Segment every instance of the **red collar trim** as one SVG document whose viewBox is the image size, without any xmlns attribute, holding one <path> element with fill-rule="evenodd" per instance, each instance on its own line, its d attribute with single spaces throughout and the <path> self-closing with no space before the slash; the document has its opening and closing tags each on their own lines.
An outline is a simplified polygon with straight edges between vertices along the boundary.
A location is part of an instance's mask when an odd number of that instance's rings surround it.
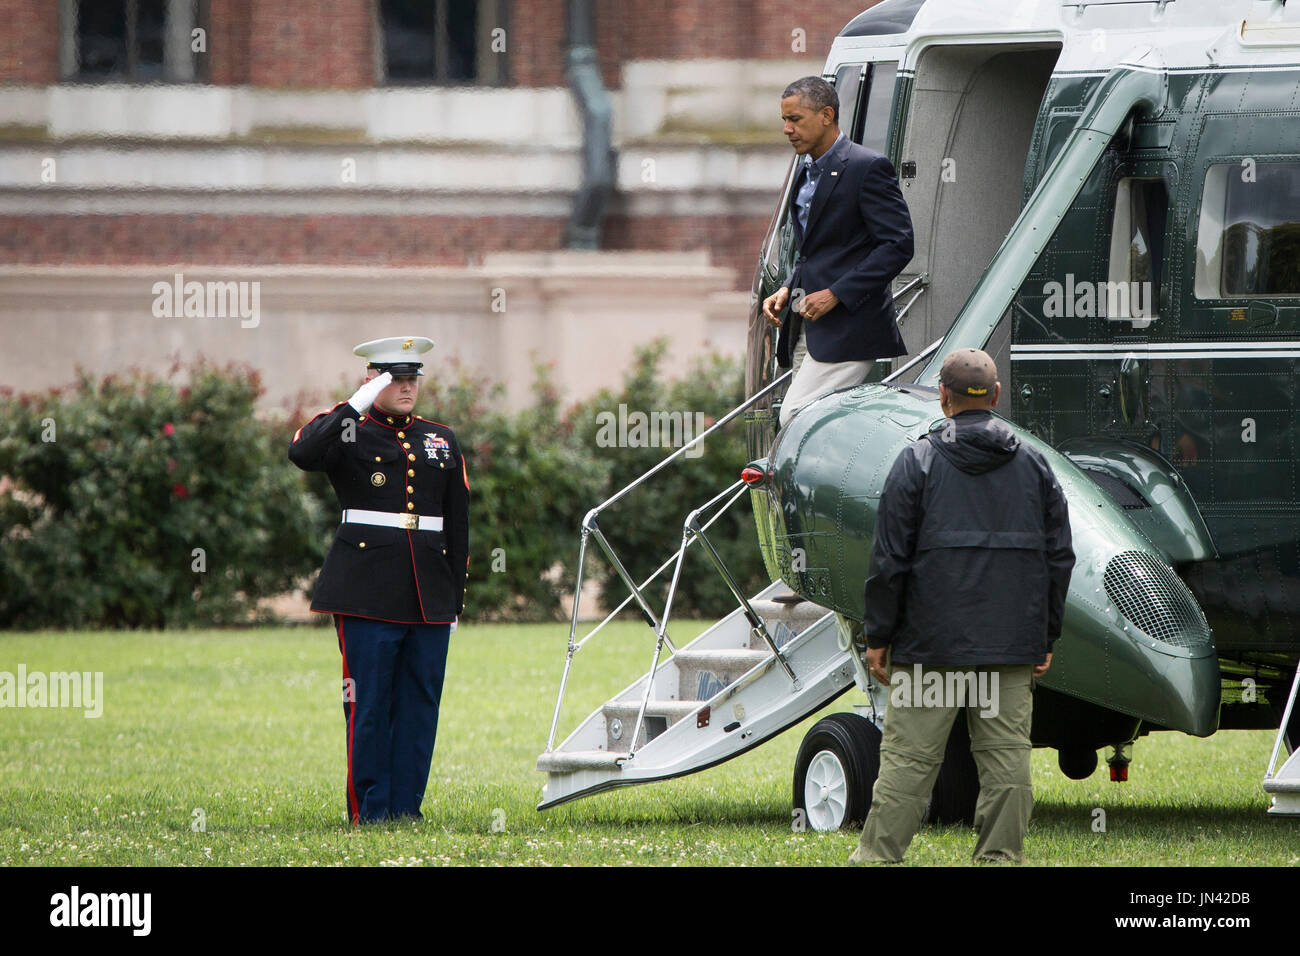
<svg viewBox="0 0 1300 956">
<path fill-rule="evenodd" d="M 379 425 L 395 430 L 400 427 L 404 428 L 410 426 L 415 418 L 410 415 L 393 415 L 376 405 L 372 406 L 367 418 Z"/>
</svg>

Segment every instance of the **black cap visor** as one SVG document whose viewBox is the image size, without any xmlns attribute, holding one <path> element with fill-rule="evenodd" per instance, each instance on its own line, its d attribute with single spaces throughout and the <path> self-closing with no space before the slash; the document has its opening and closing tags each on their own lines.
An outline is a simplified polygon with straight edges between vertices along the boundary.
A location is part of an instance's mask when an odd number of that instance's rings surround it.
<svg viewBox="0 0 1300 956">
<path fill-rule="evenodd" d="M 371 363 L 367 366 L 381 372 L 388 371 L 394 378 L 423 376 L 422 363 L 403 363 L 381 364 Z"/>
</svg>

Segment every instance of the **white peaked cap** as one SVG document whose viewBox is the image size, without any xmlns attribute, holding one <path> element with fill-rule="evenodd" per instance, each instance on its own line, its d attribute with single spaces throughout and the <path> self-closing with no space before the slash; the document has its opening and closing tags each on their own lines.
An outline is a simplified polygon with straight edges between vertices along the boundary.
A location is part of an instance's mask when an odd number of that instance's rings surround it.
<svg viewBox="0 0 1300 956">
<path fill-rule="evenodd" d="M 403 337 L 399 336 L 374 340 L 360 344 L 354 348 L 354 354 L 366 358 L 370 366 L 390 370 L 394 375 L 404 372 L 409 375 L 423 373 L 419 371 L 423 364 L 418 357 L 433 348 L 434 344 L 432 340 L 426 337 Z"/>
</svg>

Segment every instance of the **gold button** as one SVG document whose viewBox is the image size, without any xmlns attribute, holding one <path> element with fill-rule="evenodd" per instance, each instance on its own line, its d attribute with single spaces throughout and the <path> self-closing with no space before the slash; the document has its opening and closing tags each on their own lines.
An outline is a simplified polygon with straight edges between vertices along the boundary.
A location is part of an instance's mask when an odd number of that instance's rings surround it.
<svg viewBox="0 0 1300 956">
<path fill-rule="evenodd" d="M 360 415 L 359 421 L 363 423 L 366 419 L 366 415 L 362 415 L 361 417 Z"/>
<path fill-rule="evenodd" d="M 413 461 L 415 460 L 415 456 L 412 454 L 408 454 L 408 460 Z"/>
<path fill-rule="evenodd" d="M 363 541 L 359 543 L 359 548 L 365 548 L 367 543 Z"/>
<path fill-rule="evenodd" d="M 411 446 L 410 447 L 410 443 L 405 443 L 404 441 L 403 446 L 403 448 L 409 450 Z"/>
<path fill-rule="evenodd" d="M 397 435 L 398 439 L 402 439 L 405 437 L 404 432 L 398 430 Z"/>
<path fill-rule="evenodd" d="M 380 462 L 382 460 L 380 456 L 376 456 L 375 459 L 376 462 Z"/>
<path fill-rule="evenodd" d="M 442 550 L 442 554 L 446 555 L 447 551 L 446 548 L 443 548 Z"/>
<path fill-rule="evenodd" d="M 406 489 L 407 493 L 409 494 L 413 493 L 413 487 L 408 485 Z"/>
<path fill-rule="evenodd" d="M 393 424 L 395 420 L 391 417 L 387 417 L 387 421 L 389 424 Z"/>
<path fill-rule="evenodd" d="M 408 476 L 413 477 L 415 473 L 413 469 L 408 469 L 408 473 L 407 471 Z"/>
<path fill-rule="evenodd" d="M 413 510 L 414 506 L 412 502 L 408 502 L 406 506 L 408 510 Z"/>
</svg>

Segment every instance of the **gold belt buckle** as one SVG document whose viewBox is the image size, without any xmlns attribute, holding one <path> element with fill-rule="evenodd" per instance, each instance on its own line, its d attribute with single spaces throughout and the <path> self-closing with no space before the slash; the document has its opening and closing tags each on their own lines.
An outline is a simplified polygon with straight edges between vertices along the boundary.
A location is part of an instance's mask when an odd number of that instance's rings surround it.
<svg viewBox="0 0 1300 956">
<path fill-rule="evenodd" d="M 409 513 L 401 515 L 402 519 L 402 527 L 407 530 L 418 530 L 418 526 L 419 516 Z"/>
</svg>

